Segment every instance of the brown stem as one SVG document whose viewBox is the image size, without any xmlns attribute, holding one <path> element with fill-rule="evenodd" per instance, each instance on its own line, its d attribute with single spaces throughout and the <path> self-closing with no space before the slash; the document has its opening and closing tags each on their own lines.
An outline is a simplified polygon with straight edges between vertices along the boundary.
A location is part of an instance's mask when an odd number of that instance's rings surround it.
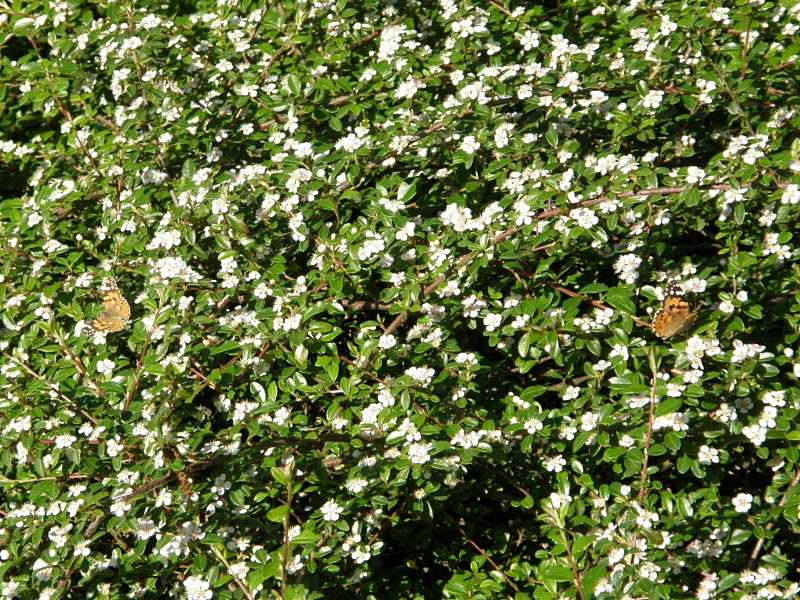
<svg viewBox="0 0 800 600">
<path fill-rule="evenodd" d="M 570 547 L 569 541 L 563 528 L 559 526 L 559 529 L 564 547 L 570 562 L 571 569 L 572 569 L 575 586 L 581 599 L 585 598 L 580 575 L 578 571 L 576 563 Z"/>
<path fill-rule="evenodd" d="M 643 457 L 643 461 L 640 478 L 640 487 L 638 499 L 639 506 L 642 507 L 645 493 L 645 484 L 647 476 L 647 472 L 649 456 L 649 447 L 651 442 L 654 419 L 657 379 L 657 371 L 654 371 L 651 387 L 650 400 L 650 408 L 647 433 L 644 442 Z"/>
<path fill-rule="evenodd" d="M 287 510 L 283 520 L 284 532 L 284 539 L 283 554 L 281 570 L 281 596 L 282 600 L 287 599 L 287 574 L 288 558 L 290 547 L 289 541 L 291 508 L 292 498 L 292 490 L 291 471 L 288 471 L 289 481 L 287 487 L 287 497 L 286 502 Z M 291 469 L 290 465 L 287 469 Z"/>
<path fill-rule="evenodd" d="M 491 558 L 479 545 L 470 538 L 463 528 L 458 525 L 455 526 L 467 541 L 478 553 L 482 555 L 485 560 L 499 573 L 503 576 L 509 586 L 511 587 L 519 594 L 521 591 L 514 582 Z"/>
<path fill-rule="evenodd" d="M 752 570 L 764 545 L 766 537 L 759 538 L 748 560 L 747 569 Z M 779 508 L 785 506 L 789 492 L 793 490 L 800 480 L 800 469 L 796 469 L 794 477 L 790 484 L 787 487 L 787 492 L 783 494 L 778 504 Z M 767 531 L 771 530 L 774 527 L 775 521 L 771 521 L 763 528 Z"/>
<path fill-rule="evenodd" d="M 231 566 L 224 557 L 222 553 L 216 546 L 212 545 L 211 548 L 214 553 L 225 566 L 227 568 L 228 572 L 245 595 L 249 600 L 253 600 L 253 597 L 245 586 L 243 582 L 231 571 Z"/>
<path fill-rule="evenodd" d="M 609 309 L 615 312 L 617 311 L 599 302 L 585 298 L 579 294 L 565 288 L 553 282 L 547 282 L 546 285 L 568 296 L 580 298 L 598 309 L 605 310 Z M 652 323 L 645 322 L 632 315 L 628 315 L 633 321 L 639 325 L 653 328 Z"/>
</svg>

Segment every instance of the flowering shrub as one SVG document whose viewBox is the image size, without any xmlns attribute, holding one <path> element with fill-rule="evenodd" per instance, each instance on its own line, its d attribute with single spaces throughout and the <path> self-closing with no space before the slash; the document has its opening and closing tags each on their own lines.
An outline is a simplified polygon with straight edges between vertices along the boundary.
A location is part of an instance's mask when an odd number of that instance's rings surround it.
<svg viewBox="0 0 800 600">
<path fill-rule="evenodd" d="M 789 2 L 723 4 L 567 2 L 549 6 L 491 2 L 355 2 L 199 3 L 189 15 L 178 5 L 154 11 L 146 4 L 33 0 L 8 6 L 0 16 L 2 87 L 0 243 L 2 247 L 2 525 L 0 529 L 0 590 L 6 598 L 125 597 L 245 598 L 772 597 L 796 593 L 798 501 L 798 281 L 796 233 L 800 212 L 796 37 L 800 7 Z"/>
</svg>

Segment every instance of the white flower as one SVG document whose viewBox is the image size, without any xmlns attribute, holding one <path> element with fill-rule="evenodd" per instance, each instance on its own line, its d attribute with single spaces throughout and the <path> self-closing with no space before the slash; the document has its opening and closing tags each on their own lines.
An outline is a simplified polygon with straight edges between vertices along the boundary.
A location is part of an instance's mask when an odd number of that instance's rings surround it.
<svg viewBox="0 0 800 600">
<path fill-rule="evenodd" d="M 617 356 L 622 357 L 623 361 L 627 361 L 629 357 L 629 351 L 628 347 L 618 343 L 615 343 L 612 348 L 612 350 L 609 354 L 609 359 Z M 604 370 L 596 366 L 594 366 L 595 370 Z M 605 361 L 601 361 L 602 364 Z"/>
<path fill-rule="evenodd" d="M 350 555 L 357 564 L 361 564 L 367 561 L 371 556 L 371 554 L 368 546 L 357 546 Z"/>
<path fill-rule="evenodd" d="M 104 375 L 107 375 L 112 373 L 115 366 L 114 362 L 108 359 L 104 359 L 97 362 L 96 366 L 97 372 Z"/>
<path fill-rule="evenodd" d="M 614 270 L 619 274 L 621 279 L 627 283 L 631 284 L 635 282 L 639 275 L 637 270 L 642 261 L 641 258 L 633 254 L 628 254 L 624 255 L 621 255 L 614 264 Z"/>
<path fill-rule="evenodd" d="M 483 320 L 484 324 L 488 333 L 493 331 L 502 324 L 502 315 L 494 313 L 489 313 Z"/>
<path fill-rule="evenodd" d="M 640 568 L 639 572 L 643 579 L 646 579 L 652 581 L 657 581 L 658 574 L 661 570 L 661 568 L 654 564 L 650 563 L 644 563 Z"/>
<path fill-rule="evenodd" d="M 398 87 L 395 93 L 395 97 L 399 99 L 406 99 L 411 98 L 416 94 L 418 90 L 426 87 L 425 83 L 419 80 L 415 80 L 413 77 L 409 77 Z"/>
<path fill-rule="evenodd" d="M 293 574 L 303 568 L 304 564 L 300 555 L 295 555 L 289 563 L 286 568 L 287 573 Z"/>
<path fill-rule="evenodd" d="M 543 423 L 537 418 L 534 417 L 527 420 L 524 424 L 526 431 L 530 434 L 534 434 L 538 431 L 543 430 Z"/>
<path fill-rule="evenodd" d="M 557 509 L 571 502 L 572 498 L 570 497 L 568 493 L 558 493 L 554 492 L 549 495 L 550 504 L 553 509 Z"/>
<path fill-rule="evenodd" d="M 547 471 L 556 472 L 561 472 L 566 462 L 560 454 L 554 457 L 543 457 L 542 462 Z"/>
<path fill-rule="evenodd" d="M 139 518 L 137 525 L 138 529 L 137 534 L 140 540 L 144 540 L 148 539 L 157 533 L 158 533 L 158 528 L 153 521 L 149 518 Z"/>
<path fill-rule="evenodd" d="M 662 101 L 664 96 L 664 92 L 657 90 L 651 90 L 642 100 L 641 105 L 646 108 L 655 109 L 659 107 Z"/>
<path fill-rule="evenodd" d="M 706 173 L 701 168 L 694 166 L 690 166 L 687 169 L 686 183 L 690 184 L 701 184 L 706 177 Z"/>
<path fill-rule="evenodd" d="M 571 211 L 569 216 L 578 223 L 577 225 L 586 229 L 590 229 L 599 222 L 599 219 L 594 212 L 590 208 L 580 207 L 582 208 L 575 209 Z"/>
<path fill-rule="evenodd" d="M 390 334 L 391 335 L 383 335 L 380 337 L 378 346 L 382 349 L 389 349 L 394 347 L 397 343 L 395 336 Z"/>
<path fill-rule="evenodd" d="M 115 440 L 116 439 L 111 439 L 106 441 L 106 454 L 111 457 L 115 457 L 124 449 L 124 445 Z"/>
<path fill-rule="evenodd" d="M 207 600 L 211 599 L 213 595 L 208 581 L 207 581 L 200 576 L 189 576 L 184 580 L 183 584 L 186 591 L 186 596 L 187 600 Z"/>
<path fill-rule="evenodd" d="M 479 312 L 487 306 L 486 302 L 473 295 L 465 298 L 461 301 L 464 308 L 463 313 L 464 317 L 474 318 L 478 316 Z"/>
<path fill-rule="evenodd" d="M 455 434 L 451 440 L 451 445 L 457 445 L 467 449 L 477 446 L 481 439 L 481 433 L 478 431 L 465 432 L 462 428 L 458 433 Z"/>
<path fill-rule="evenodd" d="M 410 367 L 405 372 L 406 375 L 425 386 L 429 385 L 435 373 L 434 369 L 425 367 Z"/>
<path fill-rule="evenodd" d="M 745 493 L 741 493 L 732 499 L 732 504 L 735 510 L 740 513 L 745 513 L 749 511 L 752 505 L 753 496 L 749 494 Z"/>
<path fill-rule="evenodd" d="M 642 527 L 646 529 L 652 529 L 654 523 L 658 521 L 659 517 L 657 513 L 641 509 L 640 508 L 640 512 L 636 519 L 636 523 Z"/>
<path fill-rule="evenodd" d="M 357 494 L 364 490 L 368 486 L 368 482 L 365 478 L 361 477 L 357 477 L 347 481 L 345 486 L 352 494 Z"/>
<path fill-rule="evenodd" d="M 357 255 L 359 260 L 363 262 L 368 260 L 377 254 L 384 251 L 385 247 L 385 242 L 379 235 L 368 230 L 365 235 L 366 240 L 363 245 L 359 248 Z"/>
<path fill-rule="evenodd" d="M 717 596 L 716 592 L 718 585 L 718 575 L 715 573 L 711 573 L 706 575 L 702 581 L 701 581 L 696 595 L 699 600 L 708 600 Z"/>
<path fill-rule="evenodd" d="M 581 418 L 581 429 L 588 432 L 594 430 L 597 425 L 599 421 L 599 414 L 589 412 L 582 415 Z"/>
<path fill-rule="evenodd" d="M 729 301 L 722 301 L 719 305 L 719 310 L 724 313 L 728 314 L 732 314 L 735 309 L 734 305 Z"/>
<path fill-rule="evenodd" d="M 432 444 L 427 444 L 411 443 L 408 448 L 408 457 L 411 462 L 415 464 L 424 464 L 430 460 L 429 452 L 432 447 Z"/>
<path fill-rule="evenodd" d="M 719 463 L 719 451 L 704 444 L 700 449 L 698 455 L 698 460 L 701 464 L 705 465 L 709 465 L 713 463 Z"/>
<path fill-rule="evenodd" d="M 800 187 L 796 184 L 790 184 L 784 191 L 781 198 L 781 204 L 797 204 L 800 200 Z"/>
<path fill-rule="evenodd" d="M 743 427 L 742 432 L 756 447 L 761 446 L 766 438 L 766 429 L 756 424 Z"/>
<path fill-rule="evenodd" d="M 539 46 L 540 42 L 540 37 L 539 33 L 531 30 L 527 30 L 522 36 L 520 40 L 520 43 L 526 52 L 531 50 Z"/>
<path fill-rule="evenodd" d="M 324 520 L 331 522 L 339 520 L 339 515 L 345 510 L 335 502 L 329 499 L 321 508 Z"/>
<path fill-rule="evenodd" d="M 786 405 L 785 398 L 785 391 L 770 391 L 765 393 L 762 399 L 763 402 L 768 405 L 774 407 L 782 408 Z"/>
<path fill-rule="evenodd" d="M 245 562 L 238 563 L 230 564 L 229 572 L 235 577 L 240 580 L 244 580 L 247 576 L 249 569 Z"/>
<path fill-rule="evenodd" d="M 477 142 L 475 136 L 465 136 L 465 137 L 461 144 L 460 149 L 461 150 L 468 154 L 473 154 L 480 148 L 481 144 Z"/>
<path fill-rule="evenodd" d="M 63 434 L 55 437 L 55 444 L 57 448 L 67 448 L 71 446 L 77 439 L 76 437 L 70 434 Z"/>
</svg>

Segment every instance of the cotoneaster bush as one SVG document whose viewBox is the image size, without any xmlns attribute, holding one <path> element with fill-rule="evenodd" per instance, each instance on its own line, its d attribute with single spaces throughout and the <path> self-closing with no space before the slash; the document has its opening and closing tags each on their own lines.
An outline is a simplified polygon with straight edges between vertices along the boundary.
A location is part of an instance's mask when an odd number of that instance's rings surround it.
<svg viewBox="0 0 800 600">
<path fill-rule="evenodd" d="M 33 0 L 6 4 L 0 19 L 0 180 L 2 452 L 0 587 L 6 598 L 726 598 L 787 597 L 797 591 L 798 528 L 798 267 L 798 6 L 791 2 L 661 3 L 345 2 L 201 2 L 194 6 Z M 668 317 L 695 320 L 668 340 L 655 336 L 650 325 L 671 280 L 682 288 L 690 305 Z M 86 328 L 97 317 L 115 333 Z M 112 277 L 129 304 L 109 293 Z"/>
</svg>

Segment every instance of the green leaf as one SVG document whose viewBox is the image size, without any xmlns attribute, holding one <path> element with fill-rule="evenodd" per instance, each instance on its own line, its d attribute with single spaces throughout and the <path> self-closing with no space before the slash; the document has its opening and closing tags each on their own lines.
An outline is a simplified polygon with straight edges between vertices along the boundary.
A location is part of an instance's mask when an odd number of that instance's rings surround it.
<svg viewBox="0 0 800 600">
<path fill-rule="evenodd" d="M 694 510 L 690 501 L 688 497 L 683 494 L 680 494 L 677 499 L 677 503 L 678 509 L 682 517 L 688 519 L 694 516 Z"/>
<path fill-rule="evenodd" d="M 398 202 L 406 203 L 410 202 L 415 195 L 417 186 L 416 181 L 410 183 L 402 182 L 398 188 L 397 196 Z"/>
<path fill-rule="evenodd" d="M 676 453 L 680 450 L 681 446 L 681 438 L 673 431 L 669 431 L 664 437 L 664 445 L 668 448 L 671 453 Z"/>
<path fill-rule="evenodd" d="M 194 160 L 188 157 L 182 164 L 181 173 L 185 179 L 190 180 L 194 177 L 196 170 L 196 166 Z"/>
<path fill-rule="evenodd" d="M 659 417 L 674 413 L 679 411 L 683 404 L 681 400 L 673 398 L 671 399 L 667 399 L 656 405 L 654 413 L 656 417 Z"/>
<path fill-rule="evenodd" d="M 290 475 L 288 470 L 283 468 L 273 467 L 270 470 L 272 476 L 275 480 L 277 482 L 284 486 L 288 486 L 291 481 Z"/>
<path fill-rule="evenodd" d="M 529 351 L 531 339 L 531 334 L 524 334 L 520 339 L 517 346 L 517 350 L 520 357 L 527 357 Z"/>
<path fill-rule="evenodd" d="M 605 295 L 603 299 L 604 303 L 608 304 L 615 309 L 621 312 L 632 315 L 636 313 L 635 305 L 631 299 L 632 291 L 622 288 L 611 288 Z"/>
<path fill-rule="evenodd" d="M 264 389 L 262 385 L 258 382 L 251 382 L 250 387 L 251 393 L 259 399 L 263 404 L 266 400 L 266 394 Z"/>
<path fill-rule="evenodd" d="M 733 546 L 742 544 L 748 541 L 752 536 L 752 531 L 744 529 L 734 529 L 731 534 L 728 540 L 728 544 Z"/>
<path fill-rule="evenodd" d="M 733 212 L 735 221 L 737 225 L 741 225 L 745 222 L 746 216 L 745 205 L 741 202 L 735 204 L 734 210 Z"/>
<path fill-rule="evenodd" d="M 13 22 L 13 29 L 15 32 L 24 30 L 30 27 L 34 24 L 35 20 L 33 18 L 25 17 L 17 20 Z"/>
<path fill-rule="evenodd" d="M 289 506 L 285 505 L 283 505 L 270 509 L 267 513 L 267 519 L 272 522 L 283 523 L 285 517 L 289 511 Z"/>
<path fill-rule="evenodd" d="M 597 540 L 597 537 L 592 535 L 588 535 L 586 536 L 582 536 L 576 539 L 572 546 L 573 553 L 577 555 L 590 546 Z"/>
<path fill-rule="evenodd" d="M 302 84 L 300 79 L 297 75 L 291 74 L 285 78 L 285 83 L 291 94 L 296 97 L 301 97 Z"/>
<path fill-rule="evenodd" d="M 547 577 L 552 580 L 560 582 L 572 582 L 574 579 L 574 575 L 571 569 L 564 567 L 556 566 L 552 566 L 547 569 Z"/>
</svg>

